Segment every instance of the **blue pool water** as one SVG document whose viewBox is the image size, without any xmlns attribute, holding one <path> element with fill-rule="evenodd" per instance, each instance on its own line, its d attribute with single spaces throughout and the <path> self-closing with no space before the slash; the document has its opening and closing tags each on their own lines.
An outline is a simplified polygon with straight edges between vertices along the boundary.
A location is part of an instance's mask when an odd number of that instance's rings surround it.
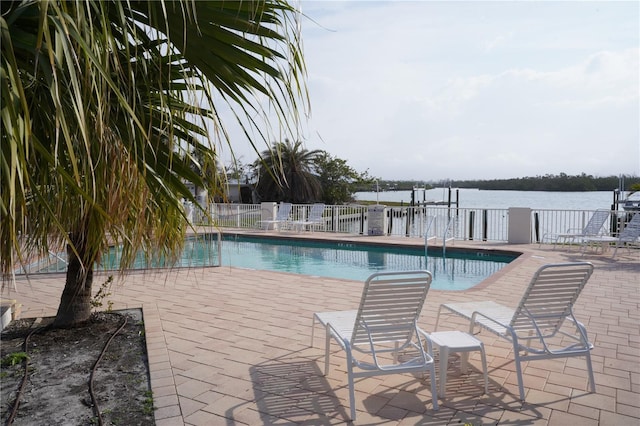
<svg viewBox="0 0 640 426">
<path fill-rule="evenodd" d="M 499 270 L 516 257 L 506 255 L 488 255 L 484 252 L 462 253 L 449 250 L 443 259 L 441 250 L 435 250 L 425 258 L 424 248 L 369 245 L 354 243 L 332 242 L 251 237 L 247 236 L 224 236 L 222 247 L 222 265 L 238 267 L 362 281 L 375 272 L 384 271 L 426 269 L 432 272 L 434 278 L 432 288 L 444 290 L 462 290 L 472 287 Z M 194 248 L 199 246 L 197 241 L 192 241 Z"/>
<path fill-rule="evenodd" d="M 480 251 L 473 252 L 448 249 L 444 258 L 441 249 L 434 248 L 425 258 L 424 248 L 328 241 L 315 241 L 302 239 L 274 238 L 238 235 L 223 235 L 220 265 L 260 270 L 265 270 L 361 281 L 373 273 L 383 271 L 427 269 L 433 274 L 432 288 L 443 290 L 462 290 L 472 287 L 499 270 L 516 258 L 516 255 L 497 254 Z M 191 266 L 218 266 L 217 235 L 203 235 L 187 240 L 180 260 L 172 266 L 182 267 Z M 116 269 L 119 261 L 116 248 L 104 256 L 99 269 Z M 161 260 L 147 263 L 141 254 L 133 269 L 160 267 L 167 267 Z"/>
</svg>

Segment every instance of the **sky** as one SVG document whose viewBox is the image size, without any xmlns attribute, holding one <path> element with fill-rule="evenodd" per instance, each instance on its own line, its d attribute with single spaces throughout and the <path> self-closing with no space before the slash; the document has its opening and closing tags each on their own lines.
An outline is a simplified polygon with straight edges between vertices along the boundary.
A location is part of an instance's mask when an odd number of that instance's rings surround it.
<svg viewBox="0 0 640 426">
<path fill-rule="evenodd" d="M 423 1 L 302 1 L 302 34 L 311 108 L 302 138 L 307 149 L 320 149 L 346 161 L 354 169 L 384 180 L 498 179 L 553 174 L 640 175 L 640 1 L 497 2 Z M 246 164 L 257 157 L 250 146 L 233 145 L 236 154 Z"/>
</svg>

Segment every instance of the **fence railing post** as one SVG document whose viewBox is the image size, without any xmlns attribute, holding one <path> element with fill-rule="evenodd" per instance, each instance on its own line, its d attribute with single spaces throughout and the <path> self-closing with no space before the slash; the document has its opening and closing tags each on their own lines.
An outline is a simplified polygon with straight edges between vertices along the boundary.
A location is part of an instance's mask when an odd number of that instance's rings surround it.
<svg viewBox="0 0 640 426">
<path fill-rule="evenodd" d="M 482 235 L 482 239 L 483 241 L 487 241 L 488 229 L 488 212 L 485 208 L 483 211 L 483 222 Z"/>
<path fill-rule="evenodd" d="M 414 207 L 408 207 L 406 212 L 405 231 L 405 236 L 409 238 L 410 234 L 411 225 L 413 221 L 413 211 Z"/>
<path fill-rule="evenodd" d="M 475 211 L 470 211 L 469 216 L 469 233 L 468 238 L 471 242 L 473 240 L 474 228 Z"/>
</svg>

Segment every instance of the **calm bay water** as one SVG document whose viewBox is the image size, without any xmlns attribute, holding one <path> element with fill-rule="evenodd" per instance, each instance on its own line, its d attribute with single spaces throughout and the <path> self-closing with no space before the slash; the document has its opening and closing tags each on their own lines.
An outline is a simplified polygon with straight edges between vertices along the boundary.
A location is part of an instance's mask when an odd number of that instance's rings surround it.
<svg viewBox="0 0 640 426">
<path fill-rule="evenodd" d="M 463 189 L 458 189 L 460 208 L 475 208 L 498 209 L 513 207 L 528 207 L 534 209 L 572 210 L 586 210 L 609 209 L 613 201 L 613 191 L 571 192 L 514 191 Z M 365 201 L 378 201 L 383 205 L 385 201 L 402 202 L 407 204 L 411 203 L 411 191 L 382 191 L 378 192 L 357 192 L 355 196 L 356 200 Z M 448 189 L 437 188 L 416 193 L 416 201 L 446 201 L 448 197 Z M 452 201 L 456 200 L 456 190 L 452 188 Z"/>
</svg>

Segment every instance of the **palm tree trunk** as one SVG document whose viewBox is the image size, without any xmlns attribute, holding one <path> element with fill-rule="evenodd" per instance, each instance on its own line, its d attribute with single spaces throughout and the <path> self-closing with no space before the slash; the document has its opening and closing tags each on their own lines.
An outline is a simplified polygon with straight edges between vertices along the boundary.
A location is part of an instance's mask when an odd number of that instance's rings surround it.
<svg viewBox="0 0 640 426">
<path fill-rule="evenodd" d="M 73 250 L 68 250 L 69 254 L 69 260 L 64 290 L 62 294 L 58 310 L 53 325 L 55 327 L 70 327 L 79 324 L 88 320 L 91 313 L 91 305 L 93 274 L 93 265 L 88 265 L 85 269 L 80 259 Z"/>
</svg>

